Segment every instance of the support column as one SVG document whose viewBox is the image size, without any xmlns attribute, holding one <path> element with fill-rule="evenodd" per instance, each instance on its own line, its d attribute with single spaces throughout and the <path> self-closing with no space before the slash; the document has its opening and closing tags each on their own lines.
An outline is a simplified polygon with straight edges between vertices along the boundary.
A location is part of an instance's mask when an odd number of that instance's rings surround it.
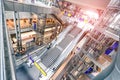
<svg viewBox="0 0 120 80">
<path fill-rule="evenodd" d="M 21 33 L 20 23 L 19 12 L 16 12 L 15 10 L 14 15 L 14 24 L 16 33 L 17 45 L 17 51 L 18 53 L 22 53 L 22 46 Z"/>
<path fill-rule="evenodd" d="M 55 25 L 54 35 L 53 33 L 54 37 L 55 38 L 57 39 L 57 33 L 59 25 L 57 22 Z"/>
<path fill-rule="evenodd" d="M 44 33 L 46 25 L 46 22 L 47 14 L 44 14 L 44 18 L 42 19 L 44 19 L 44 23 L 42 24 L 44 24 L 42 28 L 42 44 L 44 40 Z"/>
</svg>

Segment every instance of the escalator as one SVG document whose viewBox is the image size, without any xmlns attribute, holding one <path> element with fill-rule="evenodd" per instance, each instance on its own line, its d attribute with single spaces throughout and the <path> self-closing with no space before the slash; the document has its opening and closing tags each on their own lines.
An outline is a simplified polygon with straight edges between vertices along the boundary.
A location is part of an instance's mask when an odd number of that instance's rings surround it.
<svg viewBox="0 0 120 80">
<path fill-rule="evenodd" d="M 47 51 L 45 56 L 41 58 L 41 61 L 46 67 L 50 67 L 56 60 L 59 56 L 60 55 L 61 55 L 64 50 L 64 48 L 65 50 L 70 43 L 71 43 L 74 38 L 74 36 L 75 38 L 80 31 L 81 33 L 81 29 L 77 28 L 74 28 L 71 32 L 70 30 L 70 34 L 69 32 L 64 39 L 55 47 Z"/>
<path fill-rule="evenodd" d="M 48 80 L 56 71 L 63 61 L 64 60 L 66 59 L 73 49 L 82 36 L 85 31 L 83 30 L 85 29 L 81 29 L 77 27 L 75 27 L 65 36 L 66 37 L 62 39 L 61 42 L 58 43 L 55 47 L 51 47 L 51 49 L 49 49 L 45 54 L 47 55 L 44 55 L 41 59 L 40 63 L 42 63 L 47 69 L 44 70 L 47 72 L 47 75 L 48 73 L 47 77 L 44 77 L 44 76 L 39 79 L 42 80 Z M 53 71 L 54 69 L 54 73 Z"/>
</svg>

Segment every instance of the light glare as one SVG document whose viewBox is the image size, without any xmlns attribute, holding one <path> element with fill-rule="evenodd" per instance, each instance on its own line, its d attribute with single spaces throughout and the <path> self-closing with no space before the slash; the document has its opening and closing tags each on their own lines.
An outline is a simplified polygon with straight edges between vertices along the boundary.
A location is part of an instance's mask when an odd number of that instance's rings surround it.
<svg viewBox="0 0 120 80">
<path fill-rule="evenodd" d="M 99 17 L 97 13 L 91 11 L 87 11 L 85 12 L 89 17 L 93 18 L 98 19 L 98 17 Z"/>
</svg>

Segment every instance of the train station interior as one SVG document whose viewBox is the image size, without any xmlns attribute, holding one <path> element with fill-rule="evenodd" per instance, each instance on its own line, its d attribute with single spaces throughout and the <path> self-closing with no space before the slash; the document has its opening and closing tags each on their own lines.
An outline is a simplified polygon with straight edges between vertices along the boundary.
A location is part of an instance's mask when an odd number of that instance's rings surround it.
<svg viewBox="0 0 120 80">
<path fill-rule="evenodd" d="M 120 80 L 120 40 L 120 0 L 0 0 L 0 80 Z"/>
</svg>

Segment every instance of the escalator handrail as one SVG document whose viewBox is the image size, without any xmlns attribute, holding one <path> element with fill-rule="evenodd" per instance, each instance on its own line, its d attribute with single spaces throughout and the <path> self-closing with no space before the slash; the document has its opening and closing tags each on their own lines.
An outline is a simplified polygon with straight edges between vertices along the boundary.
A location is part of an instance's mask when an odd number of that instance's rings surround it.
<svg viewBox="0 0 120 80">
<path fill-rule="evenodd" d="M 54 14 L 50 14 L 56 19 L 57 19 L 57 20 L 62 26 L 64 24 L 63 21 Z"/>
</svg>

